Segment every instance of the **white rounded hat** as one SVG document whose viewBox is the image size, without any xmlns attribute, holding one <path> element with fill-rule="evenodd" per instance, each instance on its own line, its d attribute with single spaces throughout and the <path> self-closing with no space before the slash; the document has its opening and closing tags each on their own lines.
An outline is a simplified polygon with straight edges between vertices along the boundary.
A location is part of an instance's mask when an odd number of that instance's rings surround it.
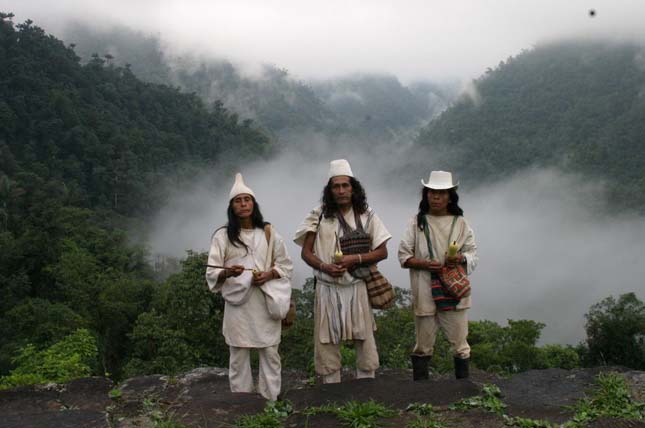
<svg viewBox="0 0 645 428">
<path fill-rule="evenodd" d="M 256 198 L 254 193 L 244 182 L 243 177 L 241 173 L 237 173 L 235 177 L 235 181 L 229 195 L 229 200 L 231 200 L 237 196 L 241 194 L 248 194 Z"/>
<path fill-rule="evenodd" d="M 425 187 L 436 190 L 445 190 L 458 187 L 459 182 L 453 182 L 453 178 L 451 173 L 444 171 L 432 171 L 427 182 L 425 182 L 422 178 L 421 182 Z"/>
<path fill-rule="evenodd" d="M 328 173 L 330 179 L 337 176 L 345 176 L 354 177 L 351 167 L 348 161 L 344 159 L 339 159 L 330 161 L 329 175 Z"/>
</svg>

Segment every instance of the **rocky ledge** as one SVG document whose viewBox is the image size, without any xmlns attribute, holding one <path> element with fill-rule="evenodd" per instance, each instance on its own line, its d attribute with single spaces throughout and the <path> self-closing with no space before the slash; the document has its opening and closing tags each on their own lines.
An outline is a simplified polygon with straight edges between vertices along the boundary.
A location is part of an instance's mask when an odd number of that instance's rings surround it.
<svg viewBox="0 0 645 428">
<path fill-rule="evenodd" d="M 159 375 L 136 377 L 115 385 L 108 379 L 95 377 L 76 380 L 64 385 L 52 384 L 17 388 L 0 392 L 0 428 L 60 427 L 106 427 L 117 428 L 152 427 L 232 427 L 240 416 L 262 412 L 267 402 L 258 395 L 229 392 L 226 368 L 200 368 L 176 377 Z M 534 370 L 503 378 L 475 370 L 469 380 L 455 380 L 448 376 L 433 376 L 429 381 L 413 382 L 408 370 L 379 370 L 376 379 L 354 381 L 348 373 L 340 385 L 312 385 L 304 373 L 287 371 L 283 375 L 283 398 L 290 401 L 296 411 L 283 421 L 285 427 L 341 427 L 341 422 L 330 413 L 306 414 L 304 409 L 331 403 L 341 404 L 352 400 L 363 401 L 373 400 L 398 411 L 396 416 L 378 421 L 381 427 L 403 427 L 416 416 L 404 411 L 410 403 L 431 403 L 443 425 L 453 427 L 505 427 L 505 419 L 498 414 L 475 408 L 465 411 L 451 410 L 450 405 L 462 399 L 480 394 L 484 384 L 495 384 L 500 389 L 506 415 L 545 420 L 557 424 L 570 419 L 574 412 L 567 407 L 574 404 L 592 388 L 597 374 L 610 368 L 565 370 L 561 369 Z M 612 367 L 624 377 L 635 400 L 645 402 L 645 373 Z M 645 427 L 645 421 L 602 418 L 591 423 L 592 427 Z"/>
</svg>

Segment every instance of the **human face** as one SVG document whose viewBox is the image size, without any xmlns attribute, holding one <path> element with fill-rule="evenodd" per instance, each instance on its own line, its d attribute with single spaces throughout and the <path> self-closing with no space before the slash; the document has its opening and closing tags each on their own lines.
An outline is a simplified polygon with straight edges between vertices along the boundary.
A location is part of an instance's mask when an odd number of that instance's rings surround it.
<svg viewBox="0 0 645 428">
<path fill-rule="evenodd" d="M 232 202 L 232 206 L 235 216 L 241 220 L 246 219 L 251 217 L 254 209 L 254 204 L 252 196 L 248 194 L 240 194 L 233 198 Z"/>
<path fill-rule="evenodd" d="M 331 179 L 331 190 L 334 200 L 338 206 L 343 208 L 351 206 L 352 188 L 349 176 L 336 176 Z"/>
<path fill-rule="evenodd" d="M 447 209 L 450 198 L 448 190 L 440 190 L 430 189 L 427 194 L 427 197 L 430 208 L 430 214 L 435 215 L 447 215 L 448 213 Z"/>
</svg>

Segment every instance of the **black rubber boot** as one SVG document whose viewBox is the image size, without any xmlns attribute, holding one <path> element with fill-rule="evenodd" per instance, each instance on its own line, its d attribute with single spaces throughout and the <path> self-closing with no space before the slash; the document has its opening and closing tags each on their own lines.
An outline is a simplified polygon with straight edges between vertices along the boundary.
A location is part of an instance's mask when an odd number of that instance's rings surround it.
<svg viewBox="0 0 645 428">
<path fill-rule="evenodd" d="M 458 357 L 454 357 L 455 375 L 457 379 L 465 379 L 469 378 L 469 358 L 463 359 Z"/>
<path fill-rule="evenodd" d="M 412 354 L 410 355 L 413 369 L 413 381 L 424 380 L 429 380 L 429 363 L 432 356 L 428 356 Z"/>
</svg>

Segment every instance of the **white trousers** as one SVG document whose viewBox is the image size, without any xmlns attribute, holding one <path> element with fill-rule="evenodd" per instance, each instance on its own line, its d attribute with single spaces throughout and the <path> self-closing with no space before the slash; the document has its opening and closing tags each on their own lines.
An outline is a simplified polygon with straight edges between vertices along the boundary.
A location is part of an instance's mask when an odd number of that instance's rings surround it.
<svg viewBox="0 0 645 428">
<path fill-rule="evenodd" d="M 470 354 L 470 347 L 467 342 L 468 330 L 468 322 L 466 310 L 458 310 L 454 311 L 437 311 L 435 315 L 431 316 L 415 316 L 416 344 L 413 353 L 419 355 L 432 355 L 438 329 L 440 327 L 451 346 L 451 350 L 454 356 L 464 359 L 469 358 Z"/>
<path fill-rule="evenodd" d="M 269 400 L 275 401 L 280 393 L 281 387 L 281 362 L 277 345 L 266 348 L 257 348 L 259 355 L 259 374 L 257 390 L 262 396 Z M 241 348 L 230 346 L 229 373 L 229 378 L 230 388 L 232 392 L 254 392 L 250 360 L 250 352 L 251 348 Z"/>
</svg>

